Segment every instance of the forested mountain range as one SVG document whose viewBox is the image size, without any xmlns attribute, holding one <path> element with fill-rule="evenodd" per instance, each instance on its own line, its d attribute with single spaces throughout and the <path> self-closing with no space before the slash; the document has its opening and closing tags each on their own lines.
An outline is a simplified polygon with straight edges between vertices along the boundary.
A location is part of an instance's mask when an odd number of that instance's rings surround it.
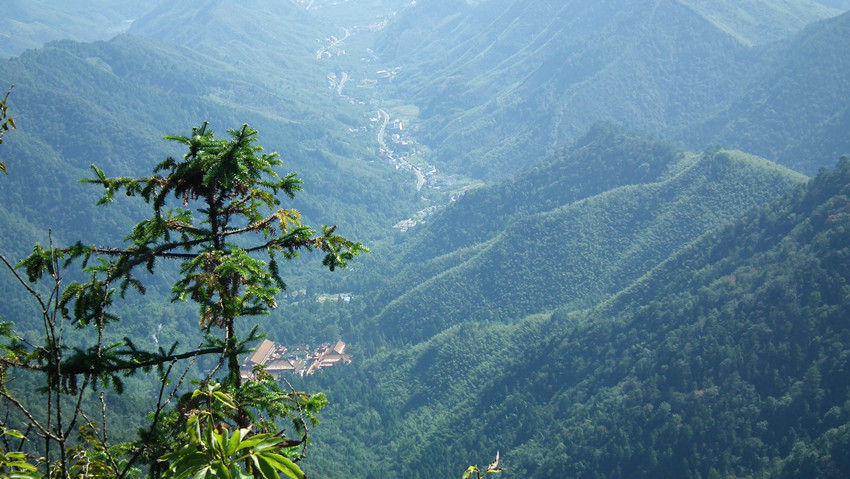
<svg viewBox="0 0 850 479">
<path fill-rule="evenodd" d="M 92 162 L 111 171 L 141 174 L 166 155 L 174 153 L 161 138 L 167 134 L 178 134 L 189 126 L 207 120 L 219 131 L 248 123 L 263 131 L 267 149 L 279 151 L 294 171 L 302 171 L 310 185 L 305 196 L 318 195 L 326 198 L 303 202 L 308 217 L 320 216 L 315 211 L 340 208 L 361 213 L 336 215 L 340 221 L 360 222 L 363 228 L 383 223 L 385 230 L 412 206 L 407 198 L 415 198 L 415 192 L 399 184 L 385 167 L 373 164 L 370 139 L 346 136 L 340 113 L 310 108 L 311 103 L 299 102 L 235 68 L 183 48 L 133 36 L 123 36 L 108 42 L 91 43 L 57 42 L 1 64 L 0 71 L 4 82 L 16 81 L 14 92 L 18 129 L 4 144 L 4 158 L 13 177 L 2 185 L 8 203 L 42 211 L 43 215 L 27 215 L 20 220 L 35 223 L 43 229 L 51 225 L 59 232 L 81 226 L 78 220 L 53 213 L 57 207 L 67 207 L 70 200 L 86 216 L 94 216 L 87 202 L 98 194 L 76 181 L 88 175 Z M 385 209 L 367 211 L 361 201 L 381 201 L 362 196 L 365 192 L 392 195 L 395 201 L 385 203 Z M 52 195 L 31 195 L 45 183 L 59 190 Z M 95 223 L 93 234 L 109 236 L 110 227 L 100 230 Z M 344 182 L 358 185 L 358 189 L 337 187 Z M 384 217 L 397 204 L 396 212 Z M 364 218 L 360 214 L 384 216 Z M 346 197 L 351 191 L 358 199 Z"/>
<path fill-rule="evenodd" d="M 313 81 L 317 64 L 314 57 L 318 40 L 337 31 L 337 27 L 323 17 L 311 14 L 296 3 L 264 0 L 252 0 L 235 4 L 225 1 L 194 2 L 190 1 L 163 2 L 145 16 L 134 22 L 128 33 L 157 39 L 191 48 L 241 69 L 252 71 L 254 78 L 268 83 L 269 88 L 282 95 L 299 95 L 298 90 Z"/>
<path fill-rule="evenodd" d="M 24 50 L 42 47 L 44 43 L 55 40 L 68 39 L 84 41 L 106 40 L 127 30 L 135 19 L 140 18 L 157 4 L 158 0 L 96 0 L 83 3 L 52 0 L 7 0 L 3 2 L 0 22 L 0 57 L 10 57 L 20 55 Z"/>
<path fill-rule="evenodd" d="M 841 132 L 850 131 L 850 101 L 845 93 L 850 86 L 846 73 L 850 67 L 850 56 L 844 40 L 850 35 L 850 13 L 810 26 L 779 50 L 778 60 L 758 76 L 739 98 L 722 112 L 680 134 L 680 138 L 697 143 L 723 144 L 767 157 L 800 171 L 813 175 L 823 164 L 816 159 L 837 157 L 850 151 L 850 138 Z"/>
<path fill-rule="evenodd" d="M 417 477 L 452 476 L 468 460 L 499 449 L 512 477 L 642 478 L 659 477 L 779 477 L 783 478 L 844 477 L 850 465 L 844 452 L 850 444 L 847 372 L 850 298 L 847 283 L 850 164 L 844 159 L 833 172 L 826 172 L 776 202 L 744 213 L 736 222 L 702 236 L 674 253 L 613 297 L 584 310 L 565 308 L 553 314 L 533 315 L 511 322 L 463 322 L 416 345 L 390 348 L 344 371 L 331 371 L 320 380 L 335 405 L 317 453 L 325 477 L 343 477 L 350 468 L 370 477 Z"/>
<path fill-rule="evenodd" d="M 422 201 L 405 177 L 373 159 L 374 134 L 355 136 L 347 134 L 342 112 L 294 101 L 291 96 L 279 93 L 239 69 L 181 47 L 139 37 L 122 36 L 108 42 L 82 43 L 60 41 L 0 63 L 0 77 L 4 84 L 15 83 L 13 110 L 18 128 L 4 140 L 2 156 L 10 175 L 0 182 L 0 194 L 5 200 L 0 222 L 4 231 L 16 233 L 0 235 L 0 250 L 13 261 L 24 256 L 37 243 L 73 244 L 77 242 L 121 245 L 130 228 L 143 214 L 140 201 L 125 201 L 106 206 L 95 206 L 101 191 L 78 181 L 93 176 L 90 165 L 95 164 L 111 174 L 148 174 L 160 160 L 181 153 L 161 137 L 171 134 L 185 135 L 206 119 L 218 133 L 247 123 L 261 131 L 260 142 L 269 152 L 279 151 L 289 171 L 299 172 L 306 188 L 292 205 L 300 210 L 307 224 L 334 223 L 354 237 L 388 237 L 395 222 L 419 207 Z M 1 317 L 10 318 L 32 314 L 35 304 L 13 293 L 2 305 Z M 137 324 L 140 330 L 152 331 L 158 321 L 159 311 Z M 300 281 L 291 273 L 293 288 L 317 287 L 311 279 Z M 5 290 L 17 291 L 13 277 L 4 274 L 0 280 Z M 337 276 L 327 292 L 346 288 Z M 167 289 L 158 302 L 167 303 Z M 316 104 L 329 99 L 321 95 Z"/>
<path fill-rule="evenodd" d="M 296 384 L 327 392 L 331 401 L 304 466 L 311 477 L 451 477 L 501 451 L 505 477 L 845 477 L 850 425 L 847 383 L 847 201 L 850 166 L 838 157 L 850 153 L 848 102 L 850 1 L 670 1 L 423 0 L 191 2 L 179 0 L 103 6 L 104 21 L 94 17 L 77 24 L 73 10 L 56 2 L 14 2 L 3 18 L 34 29 L 34 14 L 58 42 L 25 29 L 7 30 L 27 50 L 0 61 L 0 86 L 15 83 L 8 102 L 19 128 L 5 136 L 0 155 L 10 174 L 0 179 L 0 253 L 16 259 L 50 234 L 56 242 L 119 242 L 141 215 L 136 202 L 94 207 L 100 191 L 79 183 L 94 162 L 112 175 L 145 175 L 162 158 L 179 153 L 162 136 L 187 134 L 205 120 L 219 133 L 246 123 L 259 130 L 259 145 L 282 154 L 285 170 L 298 172 L 306 187 L 293 203 L 311 225 L 330 223 L 373 249 L 348 271 L 327 278 L 295 264 L 282 271 L 290 286 L 274 313 L 257 321 L 276 343 L 345 340 L 356 362 Z M 151 343 L 151 331 L 183 340 L 195 313 L 167 303 L 168 292 L 155 283 L 146 297 L 132 298 L 120 311 L 128 323 L 121 333 Z M 9 276 L 3 276 L 0 316 L 25 326 L 32 307 Z M 128 32 L 107 40 L 101 28 L 117 18 Z M 351 302 L 318 302 L 318 293 L 351 293 Z M 144 396 L 125 395 L 126 410 L 143 410 Z M 391 227 L 404 218 L 418 218 L 405 234 Z M 94 37 L 59 28 L 64 23 L 82 27 Z"/>
<path fill-rule="evenodd" d="M 412 59 L 421 59 L 397 78 L 398 94 L 421 106 L 429 143 L 434 145 L 434 158 L 473 176 L 490 178 L 516 171 L 557 146 L 576 138 L 598 120 L 612 120 L 677 137 L 699 150 L 721 137 L 703 136 L 707 128 L 698 125 L 729 108 L 733 116 L 744 113 L 748 108 L 786 112 L 795 107 L 792 90 L 807 91 L 815 84 L 840 96 L 842 80 L 820 82 L 819 69 L 786 63 L 792 58 L 825 63 L 824 67 L 846 72 L 846 42 L 825 40 L 836 26 L 818 24 L 796 37 L 792 35 L 819 11 L 808 2 L 789 2 L 761 9 L 755 1 L 724 8 L 724 2 L 628 2 L 617 0 L 594 2 L 519 2 L 511 0 L 493 0 L 486 2 L 423 2 L 416 12 L 392 24 L 374 50 L 384 59 L 406 64 Z M 815 137 L 815 129 L 847 109 L 844 95 L 831 105 L 807 103 L 805 107 L 811 116 L 793 138 Z M 731 18 L 777 23 L 770 18 L 780 14 L 785 20 L 780 44 L 775 36 L 749 39 L 748 25 L 726 23 L 727 8 L 740 9 Z M 796 160 L 763 147 L 757 153 L 813 175 L 810 165 L 795 165 Z M 775 81 L 783 82 L 783 90 L 751 99 L 752 106 L 732 109 L 733 103 L 755 95 Z M 742 143 L 748 133 L 731 127 L 722 140 Z M 785 138 L 773 141 L 773 150 L 799 140 Z M 814 158 L 811 148 L 796 152 Z M 807 6 L 808 17 L 794 14 Z M 818 51 L 818 55 L 806 54 L 800 50 Z M 847 23 L 847 17 L 832 22 Z"/>
<path fill-rule="evenodd" d="M 410 266 L 399 275 L 399 284 L 389 283 L 376 302 L 384 308 L 375 312 L 375 328 L 391 342 L 417 343 L 463 321 L 508 320 L 570 304 L 591 304 L 624 288 L 699 235 L 779 195 L 806 178 L 768 162 L 734 152 L 716 151 L 699 155 L 600 126 L 559 157 L 499 186 L 469 193 L 445 210 L 414 242 L 401 262 Z"/>
</svg>

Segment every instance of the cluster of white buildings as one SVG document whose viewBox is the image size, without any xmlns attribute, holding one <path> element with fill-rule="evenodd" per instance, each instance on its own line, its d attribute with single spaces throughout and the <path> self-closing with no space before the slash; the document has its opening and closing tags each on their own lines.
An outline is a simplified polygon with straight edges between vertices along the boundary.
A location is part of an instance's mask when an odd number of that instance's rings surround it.
<svg viewBox="0 0 850 479">
<path fill-rule="evenodd" d="M 241 367 L 241 375 L 243 379 L 253 379 L 255 366 L 264 366 L 266 372 L 276 378 L 280 377 L 285 373 L 295 374 L 301 376 L 310 375 L 322 368 L 331 367 L 338 364 L 347 364 L 351 362 L 351 355 L 345 353 L 345 343 L 341 340 L 336 342 L 333 346 L 323 344 L 313 350 L 308 346 L 298 347 L 292 350 L 266 339 L 256 346 L 255 352 L 248 356 Z"/>
</svg>

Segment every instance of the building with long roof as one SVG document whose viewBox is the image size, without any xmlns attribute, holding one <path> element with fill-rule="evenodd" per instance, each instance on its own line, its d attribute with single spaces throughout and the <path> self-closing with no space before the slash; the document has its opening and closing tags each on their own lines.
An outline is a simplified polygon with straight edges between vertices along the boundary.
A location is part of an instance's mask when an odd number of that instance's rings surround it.
<svg viewBox="0 0 850 479">
<path fill-rule="evenodd" d="M 243 379 L 253 379 L 254 375 L 253 371 L 256 366 L 264 366 L 266 371 L 275 378 L 279 378 L 285 373 L 290 373 L 302 376 L 310 375 L 322 368 L 331 367 L 337 364 L 349 364 L 352 360 L 352 356 L 345 353 L 346 345 L 343 341 L 339 340 L 332 346 L 325 344 L 320 345 L 314 352 L 310 353 L 310 347 L 306 346 L 295 349 L 292 354 L 288 354 L 287 348 L 276 344 L 267 339 L 259 343 L 252 354 L 246 358 L 241 368 L 240 374 Z M 299 351 L 307 355 L 298 357 L 295 353 Z"/>
</svg>

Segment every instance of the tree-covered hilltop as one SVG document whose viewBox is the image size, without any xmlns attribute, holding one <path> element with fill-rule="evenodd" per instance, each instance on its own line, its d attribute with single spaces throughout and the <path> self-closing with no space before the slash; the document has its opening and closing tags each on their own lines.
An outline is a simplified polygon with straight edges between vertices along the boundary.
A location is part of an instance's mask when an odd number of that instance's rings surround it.
<svg viewBox="0 0 850 479">
<path fill-rule="evenodd" d="M 698 238 L 609 300 L 587 310 L 532 316 L 511 324 L 465 322 L 419 344 L 388 349 L 339 373 L 332 371 L 320 378 L 332 404 L 318 451 L 325 477 L 342 477 L 339 462 L 364 472 L 363 477 L 427 477 L 456 475 L 470 457 L 483 457 L 498 448 L 509 477 L 641 478 L 660 477 L 775 477 L 780 478 L 845 477 L 850 468 L 845 452 L 850 443 L 848 360 L 850 356 L 848 238 L 850 227 L 850 161 L 842 160 L 833 173 L 824 171 L 805 186 L 768 205 L 751 210 L 730 225 Z"/>
<path fill-rule="evenodd" d="M 0 57 L 10 57 L 19 55 L 27 49 L 40 48 L 49 41 L 68 39 L 79 41 L 107 40 L 127 30 L 133 21 L 142 16 L 156 5 L 157 0 L 91 0 L 83 4 L 58 0 L 6 0 L 2 6 L 3 15 L 0 19 L 0 29 L 3 33 L 0 45 Z"/>
<path fill-rule="evenodd" d="M 850 153 L 850 140 L 845 132 L 850 131 L 850 99 L 846 94 L 850 85 L 847 72 L 850 67 L 850 13 L 816 23 L 806 28 L 791 41 L 773 47 L 778 53 L 775 61 L 767 65 L 738 96 L 733 103 L 720 112 L 676 135 L 690 144 L 716 143 L 739 149 L 768 158 L 807 174 L 815 174 L 820 167 L 831 166 L 822 164 L 822 159 L 839 157 Z"/>
<path fill-rule="evenodd" d="M 802 176 L 758 158 L 731 151 L 710 151 L 700 154 L 687 153 L 670 145 L 602 126 L 553 161 L 504 184 L 470 193 L 445 210 L 413 243 L 404 262 L 411 264 L 380 294 L 374 319 L 367 325 L 388 341 L 414 344 L 465 321 L 508 320 L 539 312 L 550 311 L 567 304 L 588 305 L 621 290 L 701 234 L 731 220 L 751 207 L 770 201 L 804 180 Z"/>
<path fill-rule="evenodd" d="M 644 133 L 637 133 L 611 123 L 600 123 L 592 127 L 587 133 L 567 147 L 518 175 L 488 187 L 470 191 L 461 196 L 431 221 L 429 226 L 421 231 L 414 231 L 404 246 L 403 262 L 419 262 L 438 257 L 458 249 L 483 244 L 504 231 L 509 224 L 525 216 L 551 211 L 565 205 L 581 201 L 619 187 L 657 182 L 670 166 L 684 155 L 682 149 Z"/>
<path fill-rule="evenodd" d="M 727 2 L 719 2 L 708 0 L 684 0 L 680 2 L 693 9 L 720 28 L 747 45 L 759 45 L 784 39 L 796 32 L 809 23 L 836 15 L 840 9 L 837 5 L 825 5 L 823 1 L 819 7 L 811 2 L 775 2 L 767 0 L 753 0 L 731 4 Z"/>
</svg>

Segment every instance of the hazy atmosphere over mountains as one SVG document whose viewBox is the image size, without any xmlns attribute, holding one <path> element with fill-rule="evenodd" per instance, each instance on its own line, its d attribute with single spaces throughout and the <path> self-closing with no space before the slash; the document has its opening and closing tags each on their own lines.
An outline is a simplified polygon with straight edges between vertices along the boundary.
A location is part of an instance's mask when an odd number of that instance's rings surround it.
<svg viewBox="0 0 850 479">
<path fill-rule="evenodd" d="M 308 477 L 407 478 L 461 477 L 471 464 L 487 465 L 498 452 L 500 477 L 651 478 L 845 478 L 850 472 L 850 146 L 850 1 L 591 0 L 206 0 L 62 2 L 10 0 L 0 5 L 0 83 L 14 127 L 1 136 L 0 254 L 17 264 L 36 244 L 122 244 L 146 211 L 139 195 L 96 206 L 103 189 L 77 181 L 94 177 L 93 162 L 111 176 L 144 176 L 167 157 L 186 154 L 165 135 L 189 135 L 206 120 L 220 138 L 245 123 L 258 130 L 258 144 L 282 157 L 281 173 L 296 171 L 305 189 L 282 203 L 299 211 L 305 224 L 327 224 L 371 249 L 342 271 L 324 272 L 318 253 L 279 265 L 288 288 L 277 295 L 271 315 L 250 317 L 237 327 L 243 338 L 255 324 L 276 344 L 296 345 L 345 342 L 353 360 L 306 377 L 285 375 L 284 387 L 328 394 L 305 457 L 291 453 Z M 178 340 L 175 354 L 204 341 L 196 307 L 172 300 L 171 285 L 179 268 L 162 267 L 142 278 L 146 292 L 115 301 L 116 330 L 96 341 L 157 349 Z M 27 375 L 8 381 L 4 371 L 44 335 L 40 309 L 14 275 L 4 268 L 0 318 L 14 324 L 5 341 L 2 384 L 38 412 L 50 411 Z M 149 418 L 156 387 L 141 373 L 126 378 L 121 395 L 102 383 L 89 406 L 100 415 L 99 391 L 106 391 L 112 442 L 132 441 Z M 68 352 L 94 339 L 68 326 Z M 2 426 L 25 431 L 27 421 L 10 411 Z M 121 477 L 159 476 L 155 462 Z M 187 375 L 200 377 L 213 366 L 200 360 Z"/>
</svg>

